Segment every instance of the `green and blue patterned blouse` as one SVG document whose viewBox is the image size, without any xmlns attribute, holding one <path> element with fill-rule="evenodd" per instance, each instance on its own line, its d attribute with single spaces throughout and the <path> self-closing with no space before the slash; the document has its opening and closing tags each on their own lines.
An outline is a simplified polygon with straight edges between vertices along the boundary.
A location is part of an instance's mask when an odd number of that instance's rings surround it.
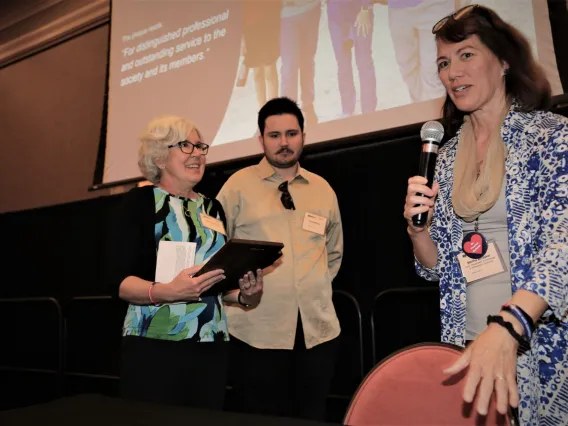
<svg viewBox="0 0 568 426">
<path fill-rule="evenodd" d="M 203 297 L 201 302 L 193 303 L 166 304 L 159 306 L 129 304 L 123 328 L 123 336 L 138 336 L 150 338 L 177 341 L 187 339 L 198 342 L 229 341 L 227 321 L 222 301 L 222 294 Z M 195 265 L 202 264 L 222 247 L 226 241 L 224 235 L 203 226 L 200 219 L 200 212 L 224 221 L 224 215 L 220 204 L 199 194 L 198 199 L 191 199 L 175 196 L 158 187 L 154 187 L 155 213 L 154 233 L 156 246 L 156 252 L 160 241 L 196 242 Z"/>
</svg>

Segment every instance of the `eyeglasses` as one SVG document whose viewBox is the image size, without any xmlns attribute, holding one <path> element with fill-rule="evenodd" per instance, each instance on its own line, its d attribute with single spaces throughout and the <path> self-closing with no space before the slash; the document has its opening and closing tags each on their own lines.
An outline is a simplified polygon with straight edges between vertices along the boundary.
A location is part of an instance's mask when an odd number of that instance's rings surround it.
<svg viewBox="0 0 568 426">
<path fill-rule="evenodd" d="M 206 155 L 208 153 L 209 145 L 199 142 L 201 143 L 194 144 L 188 141 L 189 140 L 186 140 L 167 146 L 168 148 L 179 147 L 182 152 L 186 154 L 192 154 L 196 147 L 202 155 Z"/>
<path fill-rule="evenodd" d="M 469 5 L 464 7 L 460 9 L 454 13 L 447 16 L 438 21 L 432 28 L 432 33 L 435 34 L 443 28 L 450 19 L 453 19 L 457 21 L 466 16 L 475 9 L 479 7 L 479 5 L 475 4 L 473 5 Z M 480 12 L 484 8 L 479 8 Z"/>
<path fill-rule="evenodd" d="M 295 210 L 295 206 L 291 195 L 288 189 L 288 181 L 285 181 L 279 185 L 278 188 L 282 193 L 281 198 L 282 205 L 287 209 L 290 210 Z"/>
</svg>

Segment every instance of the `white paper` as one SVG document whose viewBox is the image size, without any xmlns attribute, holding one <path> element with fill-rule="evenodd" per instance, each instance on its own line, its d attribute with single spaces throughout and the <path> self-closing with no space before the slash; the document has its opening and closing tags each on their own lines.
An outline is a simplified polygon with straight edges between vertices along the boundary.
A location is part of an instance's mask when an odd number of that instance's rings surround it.
<svg viewBox="0 0 568 426">
<path fill-rule="evenodd" d="M 170 282 L 184 269 L 194 266 L 196 249 L 196 243 L 182 242 L 160 241 L 158 249 L 157 261 L 155 277 L 156 282 L 166 284 Z"/>
</svg>

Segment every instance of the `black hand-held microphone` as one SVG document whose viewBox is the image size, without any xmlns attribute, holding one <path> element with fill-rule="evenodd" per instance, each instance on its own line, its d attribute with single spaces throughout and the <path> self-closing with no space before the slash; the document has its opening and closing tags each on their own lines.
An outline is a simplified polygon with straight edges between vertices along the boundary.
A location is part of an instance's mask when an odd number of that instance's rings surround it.
<svg viewBox="0 0 568 426">
<path fill-rule="evenodd" d="M 422 148 L 418 175 L 426 178 L 428 181 L 427 185 L 431 188 L 433 183 L 433 178 L 438 150 L 444 134 L 444 129 L 441 123 L 434 121 L 428 121 L 423 125 L 421 130 Z M 425 226 L 427 221 L 428 212 L 420 213 L 412 217 L 413 226 L 421 227 Z M 416 194 L 420 196 L 424 194 Z"/>
</svg>

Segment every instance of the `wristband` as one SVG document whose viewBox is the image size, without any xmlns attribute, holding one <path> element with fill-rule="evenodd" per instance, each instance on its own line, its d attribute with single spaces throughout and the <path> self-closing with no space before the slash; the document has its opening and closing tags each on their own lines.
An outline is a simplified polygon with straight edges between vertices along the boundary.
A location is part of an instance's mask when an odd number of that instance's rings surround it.
<svg viewBox="0 0 568 426">
<path fill-rule="evenodd" d="M 534 331 L 535 327 L 534 322 L 530 316 L 521 308 L 516 305 L 508 303 L 502 306 L 502 310 L 507 312 L 514 316 L 521 324 L 523 328 L 526 339 L 530 340 Z"/>
<path fill-rule="evenodd" d="M 242 294 L 243 293 L 239 292 L 238 296 L 237 300 L 238 298 L 238 303 L 245 307 L 251 307 L 251 305 L 249 304 L 244 303 L 241 299 Z"/>
<path fill-rule="evenodd" d="M 513 326 L 513 324 L 509 322 L 504 320 L 501 316 L 497 315 L 489 315 L 487 318 L 487 325 L 494 323 L 498 324 L 507 330 L 512 337 L 522 346 L 529 344 L 521 335 L 517 333 Z"/>
</svg>

